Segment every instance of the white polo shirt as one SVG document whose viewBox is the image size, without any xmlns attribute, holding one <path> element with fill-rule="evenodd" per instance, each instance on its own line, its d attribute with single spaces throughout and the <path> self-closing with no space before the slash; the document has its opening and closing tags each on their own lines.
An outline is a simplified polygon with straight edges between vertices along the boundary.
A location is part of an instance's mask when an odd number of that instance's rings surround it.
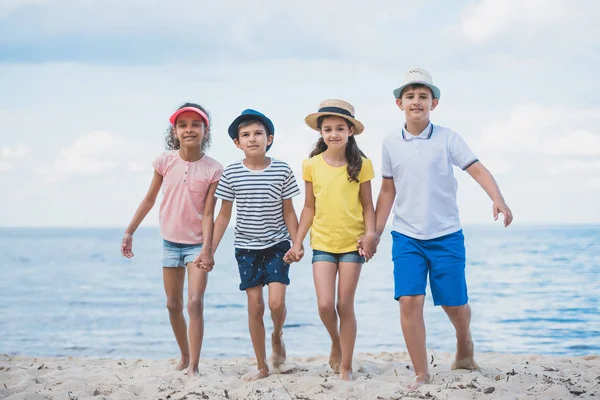
<svg viewBox="0 0 600 400">
<path fill-rule="evenodd" d="M 394 210 L 393 229 L 400 233 L 413 238 L 425 240 L 437 238 L 461 230 L 459 212 L 456 200 L 457 182 L 453 173 L 453 164 L 464 170 L 479 160 L 460 136 L 450 129 L 430 124 L 416 137 L 404 130 L 390 134 L 384 140 L 382 150 L 382 177 L 393 179 L 396 191 Z"/>
</svg>

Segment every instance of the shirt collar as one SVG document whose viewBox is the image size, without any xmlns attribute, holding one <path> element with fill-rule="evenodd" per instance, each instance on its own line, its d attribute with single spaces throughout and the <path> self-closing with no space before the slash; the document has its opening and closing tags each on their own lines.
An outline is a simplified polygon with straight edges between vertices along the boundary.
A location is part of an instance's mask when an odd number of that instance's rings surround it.
<svg viewBox="0 0 600 400">
<path fill-rule="evenodd" d="M 406 123 L 402 131 L 402 138 L 406 141 L 407 141 L 415 139 L 428 139 L 431 137 L 433 130 L 434 126 L 430 121 L 427 126 L 425 128 L 419 135 L 415 136 L 409 133 L 405 130 L 406 126 Z"/>
</svg>

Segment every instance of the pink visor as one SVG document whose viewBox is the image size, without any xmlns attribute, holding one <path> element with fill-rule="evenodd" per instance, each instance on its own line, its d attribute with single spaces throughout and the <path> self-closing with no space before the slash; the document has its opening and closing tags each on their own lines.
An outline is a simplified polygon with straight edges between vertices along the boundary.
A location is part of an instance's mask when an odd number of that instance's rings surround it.
<svg viewBox="0 0 600 400">
<path fill-rule="evenodd" d="M 173 113 L 169 119 L 170 123 L 173 125 L 175 125 L 177 117 L 182 113 L 187 111 L 191 111 L 196 113 L 200 115 L 204 121 L 206 125 L 207 129 L 209 126 L 209 121 L 208 117 L 203 111 L 198 108 L 194 107 L 186 107 L 179 109 Z"/>
</svg>

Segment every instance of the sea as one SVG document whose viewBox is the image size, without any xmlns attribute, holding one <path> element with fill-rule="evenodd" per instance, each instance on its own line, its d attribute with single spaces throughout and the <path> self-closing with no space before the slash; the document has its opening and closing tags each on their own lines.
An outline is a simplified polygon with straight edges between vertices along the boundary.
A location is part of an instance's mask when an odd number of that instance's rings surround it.
<svg viewBox="0 0 600 400">
<path fill-rule="evenodd" d="M 123 228 L 97 229 L 63 228 L 0 228 L 0 354 L 46 356 L 70 356 L 161 359 L 179 356 L 177 346 L 170 328 L 162 280 L 161 253 L 163 244 L 157 227 L 139 228 L 134 237 L 134 258 L 126 259 L 119 254 Z M 565 355 L 600 354 L 600 226 L 513 226 L 506 228 L 495 226 L 465 226 L 469 299 L 472 310 L 472 333 L 478 352 L 490 352 Z M 205 335 L 201 356 L 212 358 L 253 356 L 247 325 L 246 295 L 238 289 L 239 277 L 233 249 L 233 233 L 228 231 L 215 257 L 216 265 L 210 276 L 205 298 Z M 358 330 L 355 352 L 406 352 L 399 320 L 399 304 L 394 300 L 391 255 L 391 236 L 385 233 L 374 258 L 363 267 L 355 301 Z M 291 266 L 291 282 L 287 292 L 288 316 L 283 330 L 288 354 L 298 356 L 328 354 L 330 341 L 318 315 L 308 243 L 305 259 Z M 427 295 L 424 314 L 427 331 L 427 348 L 434 352 L 453 352 L 455 348 L 454 330 L 441 307 L 435 307 Z M 264 318 L 268 330 L 273 327 L 267 310 Z"/>
</svg>

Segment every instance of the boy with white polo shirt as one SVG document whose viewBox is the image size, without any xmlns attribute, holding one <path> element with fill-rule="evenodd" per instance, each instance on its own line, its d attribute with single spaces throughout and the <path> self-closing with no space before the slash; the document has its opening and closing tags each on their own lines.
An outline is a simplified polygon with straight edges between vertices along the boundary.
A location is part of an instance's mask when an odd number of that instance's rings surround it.
<svg viewBox="0 0 600 400">
<path fill-rule="evenodd" d="M 406 344 L 416 375 L 409 388 L 414 389 L 430 381 L 427 361 L 426 336 L 423 314 L 424 299 L 428 274 L 434 305 L 442 306 L 456 330 L 457 350 L 452 369 L 477 369 L 470 329 L 471 312 L 468 301 L 465 273 L 466 255 L 456 198 L 457 182 L 452 172 L 455 165 L 470 174 L 492 199 L 494 220 L 503 213 L 505 227 L 511 223 L 513 217 L 493 177 L 458 134 L 450 129 L 432 124 L 428 118 L 439 102 L 441 92 L 433 83 L 431 75 L 418 67 L 407 72 L 403 85 L 393 91 L 397 105 L 405 114 L 406 122 L 401 132 L 392 133 L 384 139 L 382 153 L 382 185 L 376 207 L 376 232 L 379 237 L 382 233 L 391 210 L 394 205 L 392 260 L 394 264 L 395 299 L 400 302 L 401 325 Z"/>
</svg>

